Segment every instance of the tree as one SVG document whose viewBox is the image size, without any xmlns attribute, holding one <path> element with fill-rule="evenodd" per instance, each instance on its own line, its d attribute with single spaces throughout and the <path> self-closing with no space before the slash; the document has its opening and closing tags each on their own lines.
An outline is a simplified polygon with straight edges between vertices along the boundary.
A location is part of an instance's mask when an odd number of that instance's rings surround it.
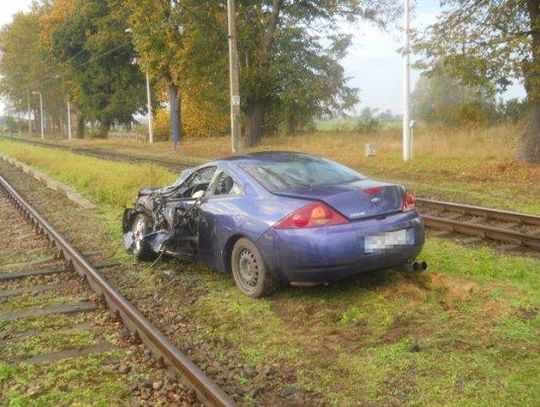
<svg viewBox="0 0 540 407">
<path fill-rule="evenodd" d="M 349 87 L 338 59 L 343 58 L 351 37 L 339 33 L 337 27 L 340 21 L 353 21 L 361 17 L 382 25 L 396 16 L 400 6 L 389 0 L 304 0 L 300 1 L 282 0 L 237 0 L 237 16 L 242 104 L 246 146 L 253 146 L 259 142 L 264 131 L 271 132 L 280 130 L 291 132 L 319 117 L 328 116 L 349 108 L 357 102 L 356 90 Z M 224 2 L 217 0 L 184 0 L 180 2 L 171 0 L 147 1 L 125 0 L 132 14 L 131 20 L 134 27 L 137 52 L 143 57 L 150 70 L 160 77 L 170 77 L 179 86 L 188 114 L 183 118 L 187 128 L 195 132 L 202 130 L 201 120 L 195 121 L 194 117 L 211 116 L 217 134 L 224 130 L 224 120 L 228 120 L 228 83 L 227 22 Z M 211 129 L 202 129 L 206 134 Z"/>
<path fill-rule="evenodd" d="M 79 109 L 87 120 L 98 121 L 100 125 L 100 135 L 106 137 L 111 126 L 115 123 L 125 124 L 132 121 L 133 114 L 143 111 L 145 104 L 145 91 L 144 78 L 140 70 L 133 62 L 134 51 L 131 42 L 130 34 L 126 32 L 127 26 L 127 16 L 114 0 L 77 0 L 73 11 L 66 19 L 61 19 L 51 34 L 51 51 L 60 63 L 68 69 L 72 92 L 76 93 L 76 102 Z"/>
<path fill-rule="evenodd" d="M 495 90 L 489 83 L 483 85 L 469 86 L 462 84 L 459 79 L 438 74 L 429 75 L 423 73 L 417 83 L 413 95 L 413 110 L 417 118 L 428 123 L 441 123 L 450 125 L 486 124 L 490 119 L 494 118 L 496 113 Z"/>
<path fill-rule="evenodd" d="M 424 54 L 424 59 L 421 65 L 431 71 L 442 73 L 460 78 L 464 84 L 473 85 L 492 83 L 500 90 L 506 89 L 512 79 L 522 81 L 526 89 L 530 112 L 530 117 L 525 127 L 517 154 L 518 158 L 529 161 L 540 162 L 540 0 L 441 0 L 445 9 L 436 22 L 416 39 L 416 49 Z"/>
<path fill-rule="evenodd" d="M 301 1 L 279 0 L 256 1 L 252 0 L 240 0 L 238 4 L 238 20 L 243 106 L 246 123 L 245 141 L 248 146 L 258 145 L 262 136 L 265 123 L 284 123 L 289 132 L 317 117 L 334 114 L 352 107 L 357 101 L 356 90 L 349 87 L 342 68 L 338 61 L 343 57 L 350 42 L 350 37 L 339 32 L 339 23 L 343 21 L 354 21 L 361 18 L 376 22 L 382 25 L 397 15 L 400 5 L 390 1 L 322 0 L 305 0 Z"/>
<path fill-rule="evenodd" d="M 523 99 L 512 98 L 512 99 L 505 101 L 500 101 L 497 107 L 498 116 L 500 120 L 510 121 L 515 124 L 521 122 L 526 115 L 527 111 L 527 101 Z"/>
<path fill-rule="evenodd" d="M 136 53 L 146 71 L 154 78 L 160 79 L 165 85 L 168 92 L 171 115 L 171 131 L 174 140 L 179 140 L 181 128 L 180 117 L 182 102 L 180 94 L 182 81 L 179 74 L 182 70 L 179 66 L 182 60 L 181 54 L 184 46 L 183 35 L 186 19 L 179 1 L 173 0 L 124 0 L 123 7 L 129 14 L 129 23 L 133 31 L 133 37 Z"/>
<path fill-rule="evenodd" d="M 45 115 L 51 118 L 48 122 L 52 131 L 54 125 L 58 130 L 65 119 L 64 100 L 62 89 L 62 81 L 55 76 L 62 72 L 61 68 L 50 56 L 40 42 L 40 20 L 41 14 L 39 9 L 35 8 L 28 13 L 19 13 L 15 15 L 11 23 L 3 27 L 0 33 L 0 74 L 3 78 L 0 82 L 0 92 L 5 98 L 10 109 L 15 112 L 28 112 L 28 102 L 35 118 L 39 118 L 40 113 L 38 99 L 30 93 L 37 90 L 43 94 Z M 33 126 L 35 130 L 38 126 Z"/>
<path fill-rule="evenodd" d="M 354 21 L 361 17 L 382 24 L 393 19 L 399 13 L 399 6 L 390 1 L 365 1 L 305 0 L 301 1 L 279 0 L 240 0 L 236 2 L 242 107 L 244 119 L 244 144 L 249 147 L 259 143 L 264 132 L 284 131 L 289 133 L 310 123 L 315 118 L 329 116 L 352 107 L 357 101 L 356 90 L 349 87 L 339 60 L 343 57 L 350 42 L 350 37 L 339 32 L 339 23 L 345 20 Z M 214 106 L 217 112 L 228 106 L 227 85 L 226 9 L 221 1 L 211 0 L 205 2 L 187 0 L 182 3 L 184 23 L 184 33 L 181 65 L 183 85 L 193 91 L 193 84 L 213 83 L 212 87 L 205 87 L 204 92 L 214 93 L 217 102 Z M 189 98 L 196 97 L 197 92 L 190 92 Z"/>
<path fill-rule="evenodd" d="M 373 132 L 381 128 L 382 126 L 381 120 L 377 114 L 379 109 L 374 109 L 369 107 L 365 107 L 360 113 L 357 119 L 356 126 L 356 130 L 361 133 L 368 133 Z"/>
</svg>

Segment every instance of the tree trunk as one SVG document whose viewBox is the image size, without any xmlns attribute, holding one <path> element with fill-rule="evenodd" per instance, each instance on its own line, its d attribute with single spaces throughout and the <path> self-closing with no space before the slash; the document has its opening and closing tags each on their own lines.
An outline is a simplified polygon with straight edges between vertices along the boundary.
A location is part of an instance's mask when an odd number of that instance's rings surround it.
<svg viewBox="0 0 540 407">
<path fill-rule="evenodd" d="M 246 147 L 254 147 L 258 145 L 262 139 L 264 119 L 266 111 L 266 103 L 261 101 L 248 104 L 246 108 L 246 121 L 245 138 L 244 142 Z"/>
<path fill-rule="evenodd" d="M 98 134 L 100 138 L 107 138 L 111 127 L 111 122 L 108 120 L 103 120 L 105 121 L 100 122 L 99 130 Z"/>
<path fill-rule="evenodd" d="M 540 163 L 540 99 L 539 99 L 531 103 L 530 114 L 527 125 L 524 130 L 518 151 L 518 158 L 521 160 Z"/>
<path fill-rule="evenodd" d="M 265 115 L 267 108 L 267 101 L 261 100 L 249 101 L 245 109 L 245 117 L 246 123 L 245 130 L 244 143 L 245 147 L 253 147 L 258 145 L 262 138 Z M 272 0 L 272 11 L 264 35 L 260 53 L 259 69 L 262 77 L 266 77 L 270 70 L 271 52 L 275 37 L 275 31 L 277 27 L 284 2 L 283 0 Z"/>
<path fill-rule="evenodd" d="M 80 115 L 77 118 L 77 132 L 76 134 L 77 138 L 83 139 L 85 135 L 85 120 L 84 116 Z"/>
<path fill-rule="evenodd" d="M 530 115 L 526 126 L 523 132 L 522 138 L 517 153 L 517 157 L 521 160 L 533 162 L 540 162 L 540 0 L 527 0 L 527 5 L 532 35 L 532 60 L 527 65 L 524 70 L 525 76 L 525 85 L 530 105 Z"/>
</svg>

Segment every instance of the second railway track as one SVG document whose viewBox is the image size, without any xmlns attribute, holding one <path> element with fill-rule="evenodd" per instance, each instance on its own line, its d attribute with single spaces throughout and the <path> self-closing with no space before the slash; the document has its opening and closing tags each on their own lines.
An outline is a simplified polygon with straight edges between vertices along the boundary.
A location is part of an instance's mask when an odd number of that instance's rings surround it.
<svg viewBox="0 0 540 407">
<path fill-rule="evenodd" d="M 472 236 L 482 239 L 487 239 L 508 244 L 511 249 L 528 249 L 540 252 L 540 217 L 521 213 L 447 202 L 425 199 L 420 199 L 418 203 L 425 225 L 430 228 L 443 230 Z"/>
<path fill-rule="evenodd" d="M 540 216 L 509 211 L 422 198 L 418 198 L 417 203 L 426 226 L 431 229 L 450 232 L 504 244 L 510 249 L 540 251 Z M 185 163 L 145 156 L 134 156 L 121 153 L 89 148 L 74 148 L 59 144 L 28 139 L 2 136 L 4 139 L 26 143 L 45 147 L 66 150 L 76 153 L 109 160 L 129 162 L 144 162 L 162 166 L 178 172 L 190 165 Z"/>
<path fill-rule="evenodd" d="M 93 263 L 79 252 L 25 200 L 5 178 L 0 175 L 0 212 L 2 216 L 4 242 L 0 251 L 4 260 L 0 262 L 0 345 L 2 362 L 32 364 L 48 362 L 92 354 L 114 352 L 118 347 L 106 339 L 111 335 L 106 333 L 97 334 L 96 320 L 105 318 L 107 308 L 115 314 L 113 320 L 120 322 L 128 329 L 130 339 L 143 344 L 161 365 L 169 369 L 195 391 L 205 404 L 215 406 L 229 406 L 235 403 L 215 384 L 185 355 L 131 304 L 106 281 Z M 53 342 L 67 342 L 68 348 L 55 352 L 33 353 L 18 345 L 27 338 L 42 335 L 39 331 L 14 332 L 9 322 L 30 317 L 34 318 L 45 317 L 51 315 L 69 316 L 70 320 L 46 334 L 54 336 Z M 15 305 L 12 299 L 21 297 L 25 306 Z M 175 402 L 187 402 L 189 397 L 176 396 Z M 30 388 L 27 393 L 33 395 L 40 390 Z M 74 344 L 73 333 L 80 342 Z M 87 340 L 90 336 L 97 340 Z"/>
</svg>

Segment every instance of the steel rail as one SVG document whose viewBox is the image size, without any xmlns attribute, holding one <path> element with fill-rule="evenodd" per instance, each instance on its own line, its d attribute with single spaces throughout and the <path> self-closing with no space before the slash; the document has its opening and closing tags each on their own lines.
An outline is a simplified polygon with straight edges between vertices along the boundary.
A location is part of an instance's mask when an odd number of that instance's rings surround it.
<svg viewBox="0 0 540 407">
<path fill-rule="evenodd" d="M 428 199 L 418 198 L 417 201 L 421 207 L 432 207 L 435 209 L 441 209 L 453 212 L 457 212 L 466 215 L 482 217 L 487 219 L 507 221 L 540 226 L 540 216 L 533 215 L 517 212 L 470 205 Z"/>
<path fill-rule="evenodd" d="M 165 365 L 181 376 L 198 394 L 205 404 L 211 406 L 234 406 L 232 399 L 220 388 L 198 367 L 152 324 L 142 313 L 117 291 L 111 287 L 104 277 L 57 231 L 28 203 L 4 177 L 0 174 L 0 186 L 28 219 L 34 224 L 38 231 L 46 235 L 56 246 L 66 260 L 71 264 L 78 274 L 82 276 L 96 293 L 121 320 L 128 329 L 140 338 L 143 344 L 148 347 L 157 359 L 162 361 Z"/>
<path fill-rule="evenodd" d="M 536 236 L 501 228 L 458 221 L 450 219 L 425 215 L 421 215 L 426 226 L 431 228 L 447 230 L 464 234 L 476 236 L 509 243 L 517 244 L 524 247 L 528 247 L 536 250 L 540 250 L 540 236 Z"/>
</svg>

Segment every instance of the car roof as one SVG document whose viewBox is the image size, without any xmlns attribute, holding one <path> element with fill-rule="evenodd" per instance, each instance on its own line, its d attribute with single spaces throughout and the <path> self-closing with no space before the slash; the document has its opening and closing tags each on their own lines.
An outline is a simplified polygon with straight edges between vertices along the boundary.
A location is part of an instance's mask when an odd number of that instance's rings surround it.
<svg viewBox="0 0 540 407">
<path fill-rule="evenodd" d="M 264 152 L 259 152 L 247 154 L 228 157 L 217 160 L 209 164 L 229 163 L 238 165 L 239 164 L 251 164 L 259 162 L 269 162 L 287 160 L 294 158 L 319 158 L 318 156 L 310 154 L 298 152 L 286 151 L 266 151 Z"/>
</svg>

